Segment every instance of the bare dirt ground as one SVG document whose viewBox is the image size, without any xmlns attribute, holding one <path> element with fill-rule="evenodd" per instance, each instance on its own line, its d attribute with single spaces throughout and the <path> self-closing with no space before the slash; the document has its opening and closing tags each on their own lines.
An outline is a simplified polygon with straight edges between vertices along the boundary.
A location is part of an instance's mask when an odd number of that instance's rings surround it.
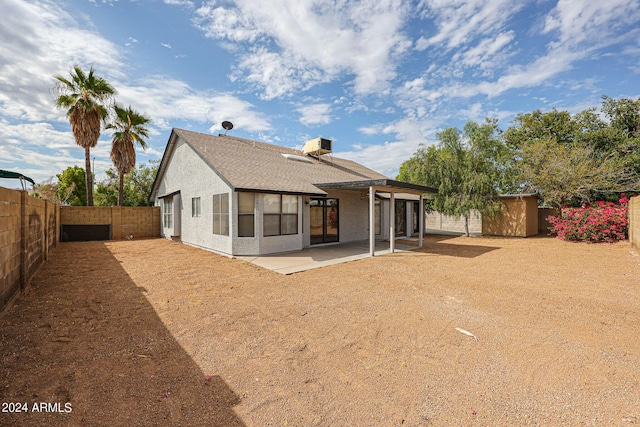
<svg viewBox="0 0 640 427">
<path fill-rule="evenodd" d="M 30 287 L 0 319 L 0 400 L 3 404 L 0 425 L 39 426 L 503 426 L 531 425 L 607 426 L 640 424 L 640 258 L 630 253 L 628 242 L 614 245 L 569 244 L 550 238 L 508 239 L 429 236 L 423 249 L 284 276 L 245 263 L 165 240 L 151 240 L 60 244 L 33 280 Z M 28 412 L 17 413 L 11 403 L 27 403 Z M 455 329 L 471 332 L 477 340 Z"/>
</svg>

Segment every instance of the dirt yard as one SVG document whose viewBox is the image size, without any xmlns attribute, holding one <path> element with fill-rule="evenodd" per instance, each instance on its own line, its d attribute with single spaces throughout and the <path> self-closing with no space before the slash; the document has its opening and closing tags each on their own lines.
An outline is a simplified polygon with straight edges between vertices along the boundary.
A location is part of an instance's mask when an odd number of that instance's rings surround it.
<svg viewBox="0 0 640 427">
<path fill-rule="evenodd" d="M 422 250 L 363 260 L 286 276 L 174 242 L 153 240 L 60 244 L 32 282 L 30 289 L 0 319 L 0 425 L 31 426 L 512 426 L 526 425 L 609 426 L 640 425 L 640 258 L 631 254 L 628 243 L 609 245 L 570 244 L 550 238 L 511 239 L 428 237 Z"/>
</svg>

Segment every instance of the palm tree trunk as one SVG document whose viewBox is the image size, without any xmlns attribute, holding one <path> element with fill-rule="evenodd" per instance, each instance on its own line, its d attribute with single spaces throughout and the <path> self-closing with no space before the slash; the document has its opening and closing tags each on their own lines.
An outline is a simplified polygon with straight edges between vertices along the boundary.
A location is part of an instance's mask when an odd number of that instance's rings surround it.
<svg viewBox="0 0 640 427">
<path fill-rule="evenodd" d="M 124 206 L 124 173 L 121 171 L 119 171 L 119 187 L 118 202 L 118 206 Z"/>
<path fill-rule="evenodd" d="M 87 206 L 94 206 L 93 199 L 93 183 L 90 156 L 90 148 L 86 146 L 85 151 L 85 178 L 86 188 L 87 202 Z"/>
</svg>

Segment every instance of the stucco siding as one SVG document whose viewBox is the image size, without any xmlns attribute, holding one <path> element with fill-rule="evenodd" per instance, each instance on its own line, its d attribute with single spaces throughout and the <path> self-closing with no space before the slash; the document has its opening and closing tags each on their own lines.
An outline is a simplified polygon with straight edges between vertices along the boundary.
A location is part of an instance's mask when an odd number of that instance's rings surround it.
<svg viewBox="0 0 640 427">
<path fill-rule="evenodd" d="M 191 148 L 178 138 L 175 148 L 169 160 L 167 169 L 164 174 L 158 188 L 158 195 L 168 194 L 177 191 L 181 191 L 174 205 L 174 225 L 178 229 L 171 230 L 163 229 L 163 236 L 168 237 L 171 232 L 175 235 L 179 235 L 182 242 L 197 246 L 203 247 L 227 254 L 232 254 L 232 236 L 235 228 L 231 219 L 235 216 L 230 208 L 230 225 L 229 236 L 213 234 L 213 194 L 229 194 L 230 206 L 234 205 L 231 201 L 233 197 L 231 189 Z M 201 214 L 197 216 L 192 216 L 192 199 L 200 197 Z M 162 206 L 162 200 L 158 200 L 157 205 Z"/>
<path fill-rule="evenodd" d="M 298 195 L 298 233 L 293 235 L 273 236 L 264 236 L 263 223 L 263 213 L 264 198 L 265 194 L 261 193 L 255 193 L 254 227 L 255 233 L 254 237 L 237 237 L 238 212 L 237 193 L 234 196 L 234 202 L 232 205 L 232 219 L 233 229 L 235 230 L 233 242 L 233 255 L 262 255 L 272 253 L 277 253 L 294 251 L 303 249 L 304 245 L 303 226 L 304 198 Z"/>
<path fill-rule="evenodd" d="M 329 190 L 326 198 L 337 198 L 339 201 L 339 242 L 346 242 L 362 240 L 369 238 L 368 215 L 368 198 L 365 193 L 358 191 Z"/>
</svg>

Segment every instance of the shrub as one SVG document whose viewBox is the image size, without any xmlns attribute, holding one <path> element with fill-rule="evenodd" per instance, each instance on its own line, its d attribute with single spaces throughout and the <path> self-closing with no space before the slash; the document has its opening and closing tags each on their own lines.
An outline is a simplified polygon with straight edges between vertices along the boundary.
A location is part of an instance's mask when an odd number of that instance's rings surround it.
<svg viewBox="0 0 640 427">
<path fill-rule="evenodd" d="M 568 241 L 582 241 L 594 243 L 606 242 L 610 243 L 626 239 L 628 231 L 628 199 L 623 193 L 618 205 L 611 202 L 597 201 L 594 206 L 584 206 L 580 208 L 563 208 L 560 217 L 550 216 L 546 218 L 552 225 L 550 229 L 552 234 L 556 234 L 560 239 Z"/>
</svg>

